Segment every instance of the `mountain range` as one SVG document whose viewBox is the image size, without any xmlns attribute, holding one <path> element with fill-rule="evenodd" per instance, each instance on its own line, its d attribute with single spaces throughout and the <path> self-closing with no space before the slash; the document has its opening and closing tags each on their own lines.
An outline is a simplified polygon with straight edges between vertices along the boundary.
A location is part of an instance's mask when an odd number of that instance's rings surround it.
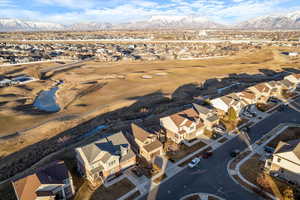
<svg viewBox="0 0 300 200">
<path fill-rule="evenodd" d="M 187 16 L 154 16 L 147 20 L 118 24 L 92 22 L 78 23 L 70 25 L 66 25 L 54 23 L 34 21 L 29 21 L 18 19 L 0 19 L 0 31 L 4 32 L 15 31 L 46 31 L 69 30 L 99 30 L 122 29 L 222 29 L 226 28 L 231 29 L 294 29 L 300 29 L 300 11 L 287 14 L 262 16 L 235 24 L 231 25 L 226 25 L 212 21 L 206 18 L 201 17 Z"/>
</svg>

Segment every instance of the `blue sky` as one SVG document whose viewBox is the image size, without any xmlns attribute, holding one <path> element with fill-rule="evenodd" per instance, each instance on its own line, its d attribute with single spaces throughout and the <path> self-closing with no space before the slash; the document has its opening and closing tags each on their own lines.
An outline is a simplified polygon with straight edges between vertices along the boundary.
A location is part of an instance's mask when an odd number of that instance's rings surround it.
<svg viewBox="0 0 300 200">
<path fill-rule="evenodd" d="M 264 15 L 273 14 L 288 13 L 296 10 L 300 11 L 300 0 L 0 0 L 0 18 L 19 18 L 29 20 L 47 21 L 65 24 L 94 21 L 99 22 L 104 22 L 117 23 L 147 19 L 153 16 L 163 16 L 167 15 L 182 16 L 198 16 L 205 17 L 218 22 L 225 23 L 233 23 L 255 17 Z"/>
</svg>

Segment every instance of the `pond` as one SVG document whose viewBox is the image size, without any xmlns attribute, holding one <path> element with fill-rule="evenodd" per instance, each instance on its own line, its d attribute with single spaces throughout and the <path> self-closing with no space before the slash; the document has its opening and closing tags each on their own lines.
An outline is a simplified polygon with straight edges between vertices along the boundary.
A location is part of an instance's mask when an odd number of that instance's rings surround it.
<svg viewBox="0 0 300 200">
<path fill-rule="evenodd" d="M 60 111 L 60 108 L 56 101 L 56 97 L 55 95 L 57 91 L 60 88 L 56 87 L 54 87 L 49 90 L 43 91 L 42 91 L 35 100 L 33 106 L 34 106 L 40 110 L 48 112 L 56 112 Z"/>
</svg>

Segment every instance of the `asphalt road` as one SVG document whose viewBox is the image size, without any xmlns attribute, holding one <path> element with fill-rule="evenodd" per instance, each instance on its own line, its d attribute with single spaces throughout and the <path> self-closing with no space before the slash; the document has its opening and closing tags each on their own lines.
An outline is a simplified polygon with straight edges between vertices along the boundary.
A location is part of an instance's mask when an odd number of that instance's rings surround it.
<svg viewBox="0 0 300 200">
<path fill-rule="evenodd" d="M 141 199 L 176 200 L 188 194 L 196 192 L 212 193 L 228 200 L 253 200 L 260 199 L 260 197 L 253 193 L 247 191 L 233 181 L 228 174 L 227 169 L 227 163 L 231 158 L 229 154 L 234 149 L 238 149 L 242 150 L 247 147 L 246 143 L 239 136 L 226 143 L 216 150 L 211 158 L 204 160 L 199 164 L 199 168 L 192 168 L 194 169 L 187 168 L 165 182 L 148 194 L 142 197 Z M 282 112 L 276 112 L 267 118 L 250 128 L 248 136 L 249 135 L 252 144 L 253 143 L 262 136 L 270 131 L 281 123 L 300 123 L 300 113 L 288 107 Z M 300 103 L 300 98 L 296 101 Z"/>
</svg>

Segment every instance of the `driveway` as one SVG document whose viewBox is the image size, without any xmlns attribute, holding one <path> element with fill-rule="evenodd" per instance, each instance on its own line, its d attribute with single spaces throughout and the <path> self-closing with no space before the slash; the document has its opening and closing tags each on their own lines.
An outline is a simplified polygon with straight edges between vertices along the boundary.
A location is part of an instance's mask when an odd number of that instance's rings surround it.
<svg viewBox="0 0 300 200">
<path fill-rule="evenodd" d="M 233 181 L 228 174 L 227 169 L 227 163 L 231 158 L 229 154 L 233 149 L 238 149 L 242 150 L 246 148 L 246 144 L 241 137 L 236 137 L 226 143 L 215 151 L 213 156 L 207 160 L 203 160 L 199 165 L 199 168 L 195 169 L 186 168 L 153 190 L 148 194 L 140 198 L 143 199 L 174 200 L 179 199 L 187 194 L 201 192 L 214 194 L 229 200 L 248 200 L 259 199 L 259 196 L 253 193 L 247 191 Z M 270 131 L 280 123 L 300 123 L 300 113 L 299 113 L 291 108 L 288 108 L 282 112 L 276 112 L 250 128 L 249 133 L 250 143 L 253 143 L 262 136 Z M 300 98 L 298 98 L 296 102 L 300 102 Z"/>
</svg>

